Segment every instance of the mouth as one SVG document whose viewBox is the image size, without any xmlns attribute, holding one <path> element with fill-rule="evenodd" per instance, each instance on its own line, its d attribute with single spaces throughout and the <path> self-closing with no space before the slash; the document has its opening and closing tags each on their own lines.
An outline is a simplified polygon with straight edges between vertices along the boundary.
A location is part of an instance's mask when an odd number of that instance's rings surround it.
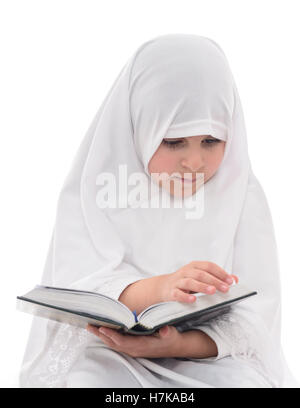
<svg viewBox="0 0 300 408">
<path fill-rule="evenodd" d="M 189 179 L 181 178 L 182 182 L 187 183 L 192 183 L 196 181 L 196 178 L 192 179 Z"/>
<path fill-rule="evenodd" d="M 171 178 L 175 178 L 179 180 L 180 180 L 185 183 L 193 183 L 198 180 L 196 177 L 191 179 L 185 178 L 175 176 Z"/>
</svg>

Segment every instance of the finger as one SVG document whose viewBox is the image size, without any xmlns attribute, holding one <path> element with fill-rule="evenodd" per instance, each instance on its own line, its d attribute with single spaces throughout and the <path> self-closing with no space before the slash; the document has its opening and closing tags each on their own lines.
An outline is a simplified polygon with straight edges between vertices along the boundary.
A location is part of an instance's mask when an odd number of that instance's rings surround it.
<svg viewBox="0 0 300 408">
<path fill-rule="evenodd" d="M 100 333 L 99 331 L 99 327 L 94 326 L 90 325 L 87 325 L 86 329 L 91 333 L 95 335 L 99 338 L 106 344 L 110 347 L 112 348 L 116 346 L 117 345 L 112 339 L 105 335 Z"/>
<path fill-rule="evenodd" d="M 99 331 L 99 333 L 104 335 L 110 338 L 115 344 L 120 345 L 122 344 L 122 339 L 123 335 L 119 333 L 115 330 L 105 327 L 100 327 L 98 331 Z"/>
<path fill-rule="evenodd" d="M 183 291 L 177 287 L 175 288 L 174 288 L 171 294 L 172 294 L 172 300 L 178 301 L 180 302 L 191 303 L 195 301 L 196 299 L 196 297 Z"/>
<path fill-rule="evenodd" d="M 232 277 L 225 270 L 218 265 L 212 262 L 206 261 L 191 261 L 190 265 L 198 269 L 204 270 L 212 274 L 221 280 L 229 284 L 233 284 Z"/>
<path fill-rule="evenodd" d="M 105 335 L 99 332 L 98 332 L 97 336 L 107 345 L 111 348 L 115 349 L 115 348 L 119 347 L 118 346 L 112 339 Z"/>
<path fill-rule="evenodd" d="M 160 337 L 163 338 L 170 337 L 179 333 L 176 327 L 174 326 L 165 325 L 167 326 L 163 326 L 159 331 Z"/>
<path fill-rule="evenodd" d="M 194 268 L 190 273 L 190 277 L 194 278 L 197 281 L 216 287 L 219 291 L 226 292 L 229 290 L 229 285 L 222 280 L 219 279 L 212 275 L 208 272 Z"/>
<path fill-rule="evenodd" d="M 98 331 L 99 328 L 90 324 L 89 323 L 86 327 L 86 330 L 93 334 L 98 335 L 99 332 Z"/>
<path fill-rule="evenodd" d="M 232 274 L 230 275 L 233 276 L 236 282 L 237 284 L 239 280 L 239 279 L 236 275 Z"/>
<path fill-rule="evenodd" d="M 89 332 L 101 338 L 103 338 L 104 334 L 103 333 L 101 337 L 101 332 L 99 330 L 101 329 L 102 331 L 102 326 L 99 327 L 88 324 L 86 328 Z M 107 335 L 106 337 L 108 337 Z"/>
<path fill-rule="evenodd" d="M 166 337 L 169 333 L 169 327 L 167 326 L 162 326 L 164 327 L 160 328 L 159 333 L 160 337 Z"/>
<path fill-rule="evenodd" d="M 178 280 L 178 281 L 176 286 L 181 290 L 187 290 L 198 293 L 200 292 L 203 293 L 211 294 L 215 293 L 216 289 L 215 286 L 202 282 L 200 282 L 192 278 L 185 278 Z"/>
</svg>

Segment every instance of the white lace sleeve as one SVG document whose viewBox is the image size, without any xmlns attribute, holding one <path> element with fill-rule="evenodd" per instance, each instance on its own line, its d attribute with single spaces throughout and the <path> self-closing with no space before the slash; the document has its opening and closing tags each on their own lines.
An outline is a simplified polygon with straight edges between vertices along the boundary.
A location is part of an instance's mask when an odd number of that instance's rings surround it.
<svg viewBox="0 0 300 408">
<path fill-rule="evenodd" d="M 278 382 L 274 379 L 278 373 L 278 368 L 274 363 L 274 353 L 276 353 L 276 347 L 270 335 L 261 318 L 245 304 L 235 306 L 225 313 L 199 325 L 195 322 L 189 326 L 190 329 L 198 329 L 204 332 L 212 338 L 216 343 L 218 350 L 218 356 L 201 359 L 201 361 L 214 361 L 229 356 L 234 359 L 242 361 L 250 365 L 260 372 L 269 382 L 273 383 L 274 387 L 278 387 Z M 190 358 L 190 360 L 198 361 L 199 359 Z M 263 337 L 264 341 L 260 341 Z"/>
<path fill-rule="evenodd" d="M 96 289 L 99 293 L 103 294 L 112 298 L 116 300 L 118 300 L 121 294 L 125 288 L 131 284 L 145 278 L 139 274 L 127 274 L 127 276 L 124 272 L 124 274 L 120 274 L 120 276 L 115 276 L 113 279 L 109 279 L 102 283 L 101 286 Z"/>
<path fill-rule="evenodd" d="M 74 363 L 85 348 L 89 342 L 93 341 L 93 335 L 86 330 L 81 328 L 41 318 L 35 316 L 32 327 L 32 332 L 38 327 L 40 333 L 45 332 L 46 340 L 39 352 L 33 359 L 29 358 L 25 359 L 20 372 L 19 381 L 20 388 L 61 388 L 65 387 L 65 382 L 66 376 Z M 31 355 L 29 351 L 28 357 Z M 33 345 L 29 344 L 30 348 Z"/>
<path fill-rule="evenodd" d="M 216 328 L 208 325 L 199 325 L 201 326 L 193 327 L 193 329 L 198 329 L 202 331 L 212 338 L 216 344 L 218 354 L 216 355 L 218 356 L 201 359 L 204 360 L 208 360 L 215 361 L 230 355 L 230 348 L 227 343 L 220 334 Z M 226 319 L 224 316 L 222 322 L 225 323 Z M 215 319 L 220 319 L 219 317 Z"/>
<path fill-rule="evenodd" d="M 249 335 L 244 332 L 233 315 L 232 311 L 228 312 L 215 318 L 211 321 L 197 326 L 193 326 L 192 328 L 201 330 L 211 337 L 216 343 L 218 350 L 218 355 L 215 357 L 205 358 L 205 360 L 216 360 L 233 355 L 240 355 L 249 359 L 253 354 L 253 350 L 249 341 Z"/>
<path fill-rule="evenodd" d="M 204 358 L 200 360 L 209 360 L 214 361 L 230 355 L 230 347 L 228 346 L 228 342 L 224 341 L 222 334 L 217 330 L 217 326 L 221 318 L 224 323 L 229 321 L 230 315 L 225 310 L 221 316 L 214 317 L 214 320 L 212 320 L 205 322 L 201 316 L 197 318 L 191 319 L 193 320 L 184 321 L 176 325 L 177 330 L 181 332 L 192 330 L 201 330 L 214 340 L 217 346 L 218 352 L 217 356 L 213 357 Z M 228 306 L 227 311 L 230 309 Z"/>
</svg>

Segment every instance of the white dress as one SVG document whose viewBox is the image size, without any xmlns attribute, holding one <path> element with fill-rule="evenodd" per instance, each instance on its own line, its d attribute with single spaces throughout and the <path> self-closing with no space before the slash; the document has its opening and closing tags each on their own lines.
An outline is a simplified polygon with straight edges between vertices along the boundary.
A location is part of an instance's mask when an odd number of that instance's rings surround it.
<svg viewBox="0 0 300 408">
<path fill-rule="evenodd" d="M 188 329 L 200 329 L 210 336 L 217 344 L 218 352 L 217 357 L 203 358 L 135 358 L 123 353 L 118 352 L 103 343 L 101 339 L 83 329 L 66 324 L 58 323 L 38 317 L 34 317 L 31 334 L 20 375 L 20 387 L 79 388 L 132 388 L 140 387 L 147 388 L 166 388 L 170 387 L 179 388 L 260 388 L 299 387 L 289 370 L 283 357 L 279 367 L 274 358 L 274 368 L 272 358 L 274 351 L 266 347 L 273 345 L 266 340 L 265 354 L 264 359 L 259 355 L 260 351 L 253 326 L 248 326 L 249 331 L 245 331 L 247 326 L 240 326 L 240 318 L 245 311 L 242 304 L 239 315 L 236 304 L 235 312 L 230 311 L 208 322 L 197 325 L 195 321 L 191 323 L 183 323 L 176 328 L 180 331 L 184 331 Z M 124 289 L 124 278 L 114 279 L 114 285 L 106 293 L 116 297 Z M 279 368 L 284 368 L 284 373 L 278 373 Z M 127 283 L 135 280 L 131 278 L 127 278 Z"/>
<path fill-rule="evenodd" d="M 133 358 L 123 353 L 119 353 L 102 344 L 96 341 L 85 350 L 68 374 L 65 385 L 69 387 L 84 387 L 109 388 L 118 387 L 122 388 L 139 387 L 147 388 L 152 387 L 165 388 L 170 387 L 175 388 L 179 387 L 194 388 L 209 388 L 213 387 L 224 388 L 252 387 L 257 388 L 270 388 L 274 385 L 260 373 L 245 362 L 237 361 L 228 356 L 215 361 L 210 361 L 205 359 L 197 361 L 179 358 L 161 358 L 155 359 Z"/>
<path fill-rule="evenodd" d="M 106 388 L 152 387 L 165 388 L 169 387 L 206 388 L 215 387 L 219 388 L 258 387 L 269 388 L 277 386 L 261 369 L 258 363 L 248 355 L 244 360 L 236 360 L 230 355 L 226 354 L 226 346 L 214 331 L 207 327 L 201 326 L 217 343 L 219 353 L 216 357 L 200 359 L 188 358 L 134 358 L 124 353 L 120 353 L 111 349 L 103 343 L 101 339 L 82 329 L 63 324 L 57 324 L 54 337 L 43 350 L 42 354 L 35 359 L 35 363 L 28 368 L 24 362 L 20 377 L 20 387 L 38 387 L 81 388 L 85 387 Z M 35 318 L 37 322 L 41 318 Z"/>
<path fill-rule="evenodd" d="M 55 226 L 41 284 L 99 292 L 117 299 L 126 286 L 140 279 L 173 272 L 194 260 L 209 261 L 238 276 L 241 283 L 255 289 L 259 294 L 238 304 L 227 314 L 193 328 L 203 330 L 217 343 L 218 357 L 205 359 L 161 358 L 157 359 L 135 358 L 111 350 L 98 338 L 85 330 L 35 317 L 26 350 L 20 376 L 20 387 L 285 387 L 295 383 L 287 368 L 280 344 L 281 324 L 280 279 L 275 238 L 270 211 L 263 190 L 253 172 L 248 155 L 246 130 L 240 98 L 224 52 L 213 40 L 195 35 L 171 34 L 152 39 L 141 45 L 123 68 L 93 120 L 81 144 L 59 197 Z M 98 208 L 98 175 L 106 172 L 117 177 L 120 164 L 127 164 L 128 175 L 140 173 L 148 182 L 150 176 L 147 165 L 164 137 L 185 137 L 195 135 L 210 135 L 226 142 L 224 157 L 216 173 L 204 186 L 205 210 L 202 217 L 195 219 L 186 219 L 185 208 Z M 201 199 L 202 187 L 192 198 Z"/>
</svg>

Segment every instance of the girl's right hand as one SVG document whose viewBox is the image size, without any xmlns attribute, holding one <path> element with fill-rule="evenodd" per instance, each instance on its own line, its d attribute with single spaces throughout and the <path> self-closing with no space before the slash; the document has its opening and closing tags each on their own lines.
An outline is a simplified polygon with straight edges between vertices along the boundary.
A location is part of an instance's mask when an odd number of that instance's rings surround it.
<svg viewBox="0 0 300 408">
<path fill-rule="evenodd" d="M 162 301 L 177 301 L 191 303 L 195 301 L 196 297 L 189 293 L 193 292 L 197 293 L 201 292 L 207 294 L 214 294 L 218 290 L 222 292 L 227 292 L 233 282 L 233 277 L 238 284 L 238 279 L 235 275 L 231 275 L 215 263 L 207 261 L 193 261 L 177 270 L 176 272 L 164 275 L 161 275 L 161 279 L 159 289 Z"/>
</svg>

